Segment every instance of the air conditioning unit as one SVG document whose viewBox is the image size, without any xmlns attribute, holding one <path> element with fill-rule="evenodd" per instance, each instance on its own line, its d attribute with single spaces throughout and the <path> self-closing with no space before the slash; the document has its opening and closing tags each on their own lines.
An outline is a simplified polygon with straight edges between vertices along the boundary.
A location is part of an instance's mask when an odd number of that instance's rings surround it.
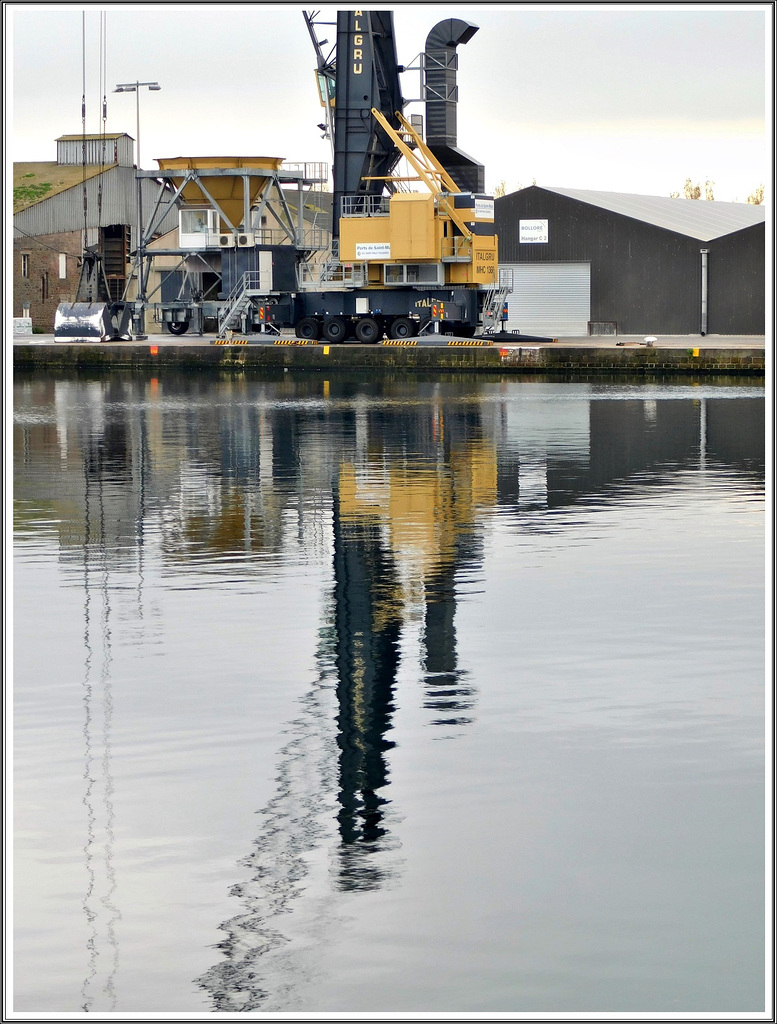
<svg viewBox="0 0 777 1024">
<path fill-rule="evenodd" d="M 238 233 L 237 238 L 237 243 L 238 247 L 254 247 L 255 243 L 255 235 L 251 232 L 246 233 Z"/>
<path fill-rule="evenodd" d="M 231 233 L 221 233 L 218 237 L 218 243 L 221 248 L 235 247 L 235 236 Z"/>
</svg>

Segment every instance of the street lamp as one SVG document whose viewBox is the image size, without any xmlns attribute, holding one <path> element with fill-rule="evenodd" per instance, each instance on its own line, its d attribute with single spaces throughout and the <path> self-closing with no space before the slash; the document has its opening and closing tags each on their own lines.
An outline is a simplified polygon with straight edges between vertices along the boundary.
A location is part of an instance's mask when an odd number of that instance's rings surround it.
<svg viewBox="0 0 777 1024">
<path fill-rule="evenodd" d="M 156 82 L 141 82 L 137 81 L 133 83 L 118 84 L 113 91 L 117 93 L 127 92 L 132 93 L 136 93 L 136 151 L 137 169 L 141 170 L 140 157 L 140 118 L 139 97 L 141 88 L 146 87 L 151 91 L 161 91 L 161 86 Z"/>
<path fill-rule="evenodd" d="M 140 113 L 139 98 L 141 88 L 146 87 L 150 91 L 161 91 L 161 86 L 156 82 L 138 82 L 118 84 L 113 91 L 117 93 L 136 93 L 136 171 L 137 193 L 137 226 L 136 251 L 138 282 L 138 290 L 135 320 L 135 333 L 137 338 L 145 338 L 144 312 L 145 296 L 145 285 L 143 279 L 143 254 L 144 250 L 142 235 L 142 194 L 140 173 L 141 169 L 140 154 Z"/>
</svg>

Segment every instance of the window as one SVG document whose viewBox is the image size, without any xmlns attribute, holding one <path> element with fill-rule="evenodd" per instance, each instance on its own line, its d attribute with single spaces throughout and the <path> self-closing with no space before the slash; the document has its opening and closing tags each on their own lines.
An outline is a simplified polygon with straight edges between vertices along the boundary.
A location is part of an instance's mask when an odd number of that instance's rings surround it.
<svg viewBox="0 0 777 1024">
<path fill-rule="evenodd" d="M 67 259 L 66 254 L 60 252 L 59 257 L 59 279 L 66 279 L 67 275 Z"/>
<path fill-rule="evenodd" d="M 210 209 L 183 208 L 179 212 L 179 243 L 181 247 L 198 248 L 209 243 L 209 236 L 216 236 L 219 232 L 219 219 L 217 211 Z"/>
<path fill-rule="evenodd" d="M 443 284 L 443 269 L 441 264 L 384 264 L 384 280 L 386 284 Z"/>
<path fill-rule="evenodd" d="M 48 273 L 43 273 L 41 276 L 41 300 L 45 302 L 48 297 L 49 293 L 49 288 Z"/>
<path fill-rule="evenodd" d="M 29 254 L 23 253 L 21 256 L 21 273 L 23 278 L 29 278 Z"/>
</svg>

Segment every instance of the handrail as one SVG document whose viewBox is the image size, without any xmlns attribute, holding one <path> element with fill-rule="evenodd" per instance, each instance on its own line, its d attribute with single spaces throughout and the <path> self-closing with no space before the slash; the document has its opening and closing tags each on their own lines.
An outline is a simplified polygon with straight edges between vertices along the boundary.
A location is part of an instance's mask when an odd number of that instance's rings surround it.
<svg viewBox="0 0 777 1024">
<path fill-rule="evenodd" d="M 378 216 L 385 217 L 389 216 L 389 196 L 363 195 L 347 195 L 341 197 L 341 217 L 345 218 Z"/>
</svg>

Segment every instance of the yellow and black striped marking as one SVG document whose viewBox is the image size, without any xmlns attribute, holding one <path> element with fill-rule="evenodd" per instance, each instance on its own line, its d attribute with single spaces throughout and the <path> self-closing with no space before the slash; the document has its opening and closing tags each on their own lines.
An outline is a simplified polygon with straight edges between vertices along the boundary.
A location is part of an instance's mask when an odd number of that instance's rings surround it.
<svg viewBox="0 0 777 1024">
<path fill-rule="evenodd" d="M 447 342 L 448 347 L 483 347 L 491 344 L 491 341 L 475 340 L 462 340 L 454 339 Z"/>
<path fill-rule="evenodd" d="M 415 347 L 418 343 L 416 339 L 387 339 L 382 342 L 382 346 L 401 347 Z"/>
<path fill-rule="evenodd" d="M 216 339 L 213 344 L 217 346 L 240 345 L 248 345 L 248 339 Z"/>
</svg>

